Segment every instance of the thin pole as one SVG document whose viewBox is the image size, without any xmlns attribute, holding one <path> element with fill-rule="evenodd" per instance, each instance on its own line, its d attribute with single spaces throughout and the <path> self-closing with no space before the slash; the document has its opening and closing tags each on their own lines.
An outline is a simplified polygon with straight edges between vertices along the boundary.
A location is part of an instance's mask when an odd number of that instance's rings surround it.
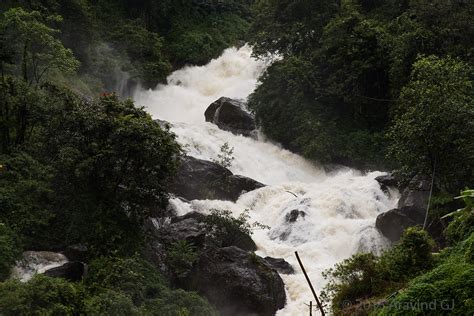
<svg viewBox="0 0 474 316">
<path fill-rule="evenodd" d="M 423 230 L 425 230 L 427 222 L 428 214 L 429 211 L 432 194 L 432 192 L 434 184 L 434 179 L 436 167 L 436 161 L 435 159 L 434 163 L 432 175 L 430 191 L 429 196 L 428 202 L 426 210 L 424 222 L 423 226 Z"/>
<path fill-rule="evenodd" d="M 299 264 L 303 272 L 307 282 L 308 283 L 314 297 L 321 312 L 322 316 L 325 316 L 325 314 L 322 306 L 313 287 L 311 282 L 307 274 L 300 258 L 297 251 L 295 251 L 295 254 Z"/>
<path fill-rule="evenodd" d="M 310 301 L 309 308 L 309 315 L 312 316 L 312 301 Z"/>
</svg>

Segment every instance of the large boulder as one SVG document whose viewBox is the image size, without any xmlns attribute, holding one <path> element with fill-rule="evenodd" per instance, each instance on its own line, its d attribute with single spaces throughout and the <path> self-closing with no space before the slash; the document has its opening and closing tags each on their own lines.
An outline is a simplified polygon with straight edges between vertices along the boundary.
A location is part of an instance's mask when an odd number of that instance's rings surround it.
<svg viewBox="0 0 474 316">
<path fill-rule="evenodd" d="M 85 276 L 86 270 L 86 264 L 76 261 L 72 261 L 64 264 L 58 267 L 52 268 L 44 272 L 45 275 L 50 277 L 63 278 L 70 281 L 80 281 Z"/>
<path fill-rule="evenodd" d="M 267 256 L 267 257 L 263 258 L 269 263 L 271 267 L 277 271 L 282 274 L 294 274 L 294 268 L 285 260 L 281 258 L 275 258 Z"/>
<path fill-rule="evenodd" d="M 256 127 L 255 121 L 252 115 L 246 111 L 245 104 L 239 101 L 224 97 L 222 97 L 208 106 L 204 114 L 206 122 L 210 122 L 216 124 L 220 129 L 232 132 L 232 133 L 247 136 L 252 136 Z"/>
<path fill-rule="evenodd" d="M 407 188 L 403 192 L 399 201 L 397 208 L 381 214 L 376 218 L 376 226 L 383 235 L 393 242 L 398 241 L 406 228 L 418 225 L 423 225 L 426 212 L 427 203 L 429 198 L 430 184 L 429 178 L 425 176 L 415 176 L 410 182 Z"/>
<path fill-rule="evenodd" d="M 246 251 L 254 251 L 258 249 L 255 243 L 249 235 L 243 233 L 239 235 L 234 232 L 233 238 L 229 238 L 225 241 L 216 241 L 212 234 L 215 226 L 211 222 L 207 221 L 208 216 L 197 212 L 190 212 L 188 214 L 171 218 L 169 222 L 159 227 L 155 224 L 148 224 L 153 221 L 153 219 L 149 219 L 146 224 L 147 231 L 154 236 L 164 244 L 171 244 L 179 241 L 184 240 L 193 245 L 199 250 L 212 245 L 219 244 L 225 246 L 235 246 Z"/>
<path fill-rule="evenodd" d="M 430 183 L 430 177 L 421 175 L 416 175 L 410 182 L 407 188 L 403 191 L 398 203 L 398 208 L 403 212 L 408 215 L 412 218 L 418 223 L 422 224 L 424 220 L 425 215 L 429 197 L 431 181 Z"/>
<path fill-rule="evenodd" d="M 280 276 L 263 258 L 234 246 L 222 248 L 208 248 L 202 253 L 186 281 L 187 289 L 197 291 L 217 307 L 221 315 L 274 315 L 277 310 L 284 307 L 286 299 L 284 284 Z"/>
<path fill-rule="evenodd" d="M 392 242 L 398 241 L 406 228 L 410 227 L 415 226 L 419 223 L 414 220 L 398 209 L 393 209 L 379 215 L 376 220 L 376 226 L 379 231 Z"/>
<path fill-rule="evenodd" d="M 178 196 L 188 200 L 201 199 L 210 199 L 236 201 L 242 193 L 254 190 L 263 187 L 264 185 L 252 179 L 243 176 L 233 175 L 231 171 L 211 161 L 203 160 L 188 156 L 184 156 L 182 160 L 176 176 L 170 187 L 170 192 Z"/>
</svg>

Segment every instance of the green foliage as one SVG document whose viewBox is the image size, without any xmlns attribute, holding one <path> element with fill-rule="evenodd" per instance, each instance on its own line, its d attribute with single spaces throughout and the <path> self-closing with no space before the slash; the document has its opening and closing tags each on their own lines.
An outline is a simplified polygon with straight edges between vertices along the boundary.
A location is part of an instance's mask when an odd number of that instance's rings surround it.
<svg viewBox="0 0 474 316">
<path fill-rule="evenodd" d="M 98 290 L 105 289 L 115 290 L 123 293 L 130 297 L 135 305 L 141 305 L 146 299 L 159 296 L 161 292 L 165 291 L 166 287 L 162 278 L 149 263 L 135 256 L 130 258 L 108 257 L 101 257 L 95 260 L 90 263 L 87 277 L 85 279 L 85 284 L 93 288 L 97 288 Z"/>
<path fill-rule="evenodd" d="M 428 311 L 430 315 L 444 315 L 448 313 L 459 315 L 468 315 L 474 313 L 474 302 L 472 298 L 474 297 L 474 265 L 472 261 L 468 261 L 464 254 L 472 250 L 472 245 L 474 238 L 474 234 L 471 237 L 459 245 L 434 269 L 410 281 L 407 288 L 390 301 L 387 306 L 377 313 L 377 315 L 405 315 L 407 311 L 402 306 L 419 306 L 411 309 L 411 315 L 425 315 Z M 430 304 L 436 304 L 436 308 L 423 309 L 421 303 Z"/>
<path fill-rule="evenodd" d="M 472 134 L 472 106 L 471 87 L 472 45 L 468 45 L 474 31 L 469 17 L 474 11 L 474 4 L 437 1 L 364 1 L 360 0 L 340 1 L 273 0 L 255 2 L 254 11 L 255 19 L 251 26 L 250 40 L 254 47 L 254 54 L 261 57 L 271 53 L 278 53 L 283 58 L 273 64 L 260 79 L 261 83 L 248 101 L 266 134 L 290 149 L 322 162 L 337 162 L 363 168 L 402 168 L 401 173 L 431 170 L 430 157 L 419 143 L 432 142 L 433 152 L 447 157 L 439 157 L 442 180 L 450 193 L 457 191 L 472 175 L 473 141 L 467 135 Z M 413 115 L 412 121 L 401 124 L 401 117 L 406 109 L 400 109 L 408 103 L 421 116 Z M 425 68 L 429 60 L 431 70 L 420 71 L 421 63 L 415 59 L 420 55 L 437 55 L 440 61 L 435 63 L 434 56 L 424 60 Z M 388 126 L 399 126 L 396 132 L 392 131 L 387 139 L 384 135 Z M 439 117 L 436 123 L 446 128 L 434 127 L 432 117 Z M 404 139 L 404 133 L 412 132 L 412 139 Z M 416 80 L 410 78 L 411 70 L 415 71 Z M 457 165 L 462 160 L 469 166 Z M 388 144 L 392 149 L 386 157 Z M 417 128 L 425 129 L 418 133 Z M 451 173 L 446 170 L 449 165 Z"/>
<path fill-rule="evenodd" d="M 434 262 L 432 251 L 435 245 L 428 233 L 420 228 L 416 227 L 411 227 L 406 229 L 399 243 L 387 252 L 381 257 L 381 263 L 389 274 L 389 278 L 396 281 L 405 280 L 420 273 L 420 271 L 424 271 L 427 270 L 433 266 Z"/>
<path fill-rule="evenodd" d="M 207 14 L 191 13 L 179 16 L 173 21 L 172 31 L 166 37 L 169 44 L 168 50 L 170 57 L 174 64 L 180 65 L 189 64 L 204 64 L 212 58 L 216 58 L 224 49 L 237 44 L 239 40 L 243 40 L 243 36 L 249 27 L 249 23 L 244 19 L 235 14 L 226 12 L 218 14 L 213 13 Z"/>
<path fill-rule="evenodd" d="M 5 224 L 0 222 L 0 281 L 2 281 L 9 277 L 11 268 L 14 264 L 21 254 L 21 248 L 17 237 Z"/>
<path fill-rule="evenodd" d="M 413 172 L 430 173 L 436 164 L 436 177 L 444 182 L 447 187 L 465 185 L 473 177 L 474 167 L 469 161 L 472 154 L 472 116 L 472 108 L 474 104 L 473 84 L 471 79 L 472 71 L 468 65 L 459 60 L 448 57 L 444 58 L 439 58 L 435 56 L 419 57 L 413 66 L 413 70 L 409 84 L 402 89 L 399 105 L 397 109 L 393 124 L 388 134 L 391 141 L 390 154 L 398 160 L 404 168 Z"/>
<path fill-rule="evenodd" d="M 434 261 L 431 253 L 434 243 L 425 231 L 415 227 L 406 230 L 398 244 L 378 257 L 372 254 L 357 254 L 335 265 L 335 267 L 324 272 L 324 277 L 329 280 L 327 285 L 324 290 L 323 298 L 326 300 L 331 300 L 333 310 L 337 313 L 341 308 L 345 308 L 359 301 L 368 297 L 377 297 L 388 294 L 392 291 L 397 290 L 401 287 L 411 278 L 433 267 Z"/>
<path fill-rule="evenodd" d="M 36 89 L 29 87 L 27 83 L 17 78 L 9 76 L 3 76 L 0 81 L 0 154 L 10 153 L 14 147 L 22 145 L 27 137 L 31 134 L 32 121 L 38 119 L 44 109 L 44 96 L 42 92 Z"/>
<path fill-rule="evenodd" d="M 84 310 L 84 305 L 85 289 L 80 283 L 73 283 L 57 278 L 51 278 L 40 275 L 33 278 L 30 282 L 24 283 L 14 280 L 10 280 L 0 284 L 0 309 L 3 315 L 72 315 L 81 314 Z"/>
<path fill-rule="evenodd" d="M 88 315 L 115 315 L 120 316 L 139 315 L 138 310 L 132 301 L 130 297 L 123 293 L 110 290 L 105 290 L 105 291 L 86 299 L 84 303 L 85 305 L 85 313 Z"/>
<path fill-rule="evenodd" d="M 232 166 L 232 162 L 235 158 L 233 155 L 234 147 L 230 147 L 228 143 L 226 141 L 220 148 L 220 152 L 217 156 L 217 159 L 213 159 L 212 161 L 226 168 L 230 168 Z"/>
<path fill-rule="evenodd" d="M 15 280 L 10 280 L 0 284 L 0 308 L 2 315 L 125 315 L 167 315 L 171 316 L 192 315 L 218 315 L 211 305 L 195 293 L 178 290 L 171 290 L 152 266 L 142 259 L 136 256 L 129 258 L 107 257 L 98 258 L 90 263 L 89 272 L 83 283 L 76 283 L 57 278 L 50 278 L 39 274 L 25 284 Z"/>
<path fill-rule="evenodd" d="M 473 190 L 468 189 L 461 192 L 461 196 L 457 197 L 462 199 L 465 203 L 465 207 L 447 215 L 454 215 L 454 219 L 451 221 L 446 230 L 446 235 L 451 243 L 456 243 L 462 241 L 469 237 L 474 231 L 474 197 Z"/>
<path fill-rule="evenodd" d="M 69 91 L 52 85 L 44 85 L 41 90 L 27 87 L 20 81 L 7 77 L 3 83 L 8 89 L 2 105 L 10 111 L 2 111 L 0 121 L 8 132 L 4 142 L 5 153 L 14 152 L 0 158 L 6 170 L 0 174 L 0 203 L 4 209 L 0 218 L 14 229 L 26 242 L 28 247 L 56 248 L 72 243 L 88 243 L 93 254 L 108 251 L 134 252 L 141 242 L 141 223 L 144 218 L 167 203 L 167 185 L 177 166 L 177 157 L 180 153 L 180 148 L 170 133 L 161 129 L 146 112 L 134 106 L 131 101 L 119 101 L 115 95 L 105 96 L 95 101 L 85 101 Z M 16 119 L 10 116 L 17 113 L 24 113 L 25 121 L 18 127 Z M 21 142 L 16 140 L 19 130 L 24 131 Z M 24 97 L 30 102 L 27 108 L 22 108 Z M 24 92 L 26 96 L 17 95 Z"/>
<path fill-rule="evenodd" d="M 198 258 L 198 254 L 195 247 L 191 244 L 184 240 L 180 240 L 172 244 L 171 244 L 167 252 L 167 259 L 168 265 L 176 276 L 179 278 L 186 276 L 191 269 L 194 263 Z"/>
<path fill-rule="evenodd" d="M 4 170 L 0 174 L 0 208 L 2 211 L 0 214 L 0 221 L 6 223 L 22 240 L 27 247 L 39 247 L 43 246 L 51 241 L 49 234 L 45 235 L 50 229 L 49 224 L 54 215 L 52 208 L 53 194 L 52 196 L 51 182 L 52 172 L 51 168 L 42 164 L 26 153 L 19 152 L 9 156 L 0 156 L 0 163 L 4 166 Z"/>
<path fill-rule="evenodd" d="M 187 64 L 203 64 L 218 56 L 222 50 L 243 40 L 249 27 L 250 5 L 247 0 L 219 2 L 191 1 L 120 1 L 100 0 L 96 1 L 84 0 L 58 1 L 26 1 L 4 0 L 0 5 L 2 11 L 9 12 L 9 29 L 0 30 L 0 61 L 0 70 L 18 73 L 25 69 L 30 81 L 48 79 L 63 83 L 87 94 L 94 94 L 106 91 L 116 91 L 124 95 L 130 95 L 138 84 L 151 88 L 162 82 L 172 70 Z M 32 35 L 45 34 L 45 37 L 33 37 L 39 46 L 31 42 L 31 55 L 35 60 L 42 63 L 35 73 L 34 67 L 22 63 L 24 47 L 22 45 L 28 37 L 16 36 L 14 29 L 25 25 L 29 27 L 21 29 Z M 70 76 L 69 70 L 74 70 L 79 67 L 77 76 Z M 73 61 L 71 51 L 79 61 L 67 62 Z M 50 48 L 55 48 L 52 53 L 44 53 Z M 11 64 L 18 65 L 11 69 Z"/>
<path fill-rule="evenodd" d="M 102 257 L 91 262 L 89 273 L 85 280 L 85 284 L 92 289 L 94 297 L 86 303 L 91 309 L 98 308 L 112 315 L 112 310 L 117 310 L 121 305 L 125 308 L 119 315 L 126 310 L 136 314 L 137 306 L 139 315 L 168 315 L 172 316 L 191 315 L 216 315 L 215 310 L 203 299 L 194 293 L 181 290 L 170 290 L 152 265 L 136 256 L 131 258 L 118 258 Z M 133 301 L 133 306 L 129 303 Z"/>
<path fill-rule="evenodd" d="M 110 35 L 115 47 L 121 51 L 125 51 L 131 62 L 132 69 L 130 69 L 130 74 L 134 77 L 141 79 L 143 84 L 147 87 L 154 87 L 157 82 L 161 82 L 165 80 L 171 69 L 171 64 L 164 55 L 163 50 L 163 39 L 156 33 L 150 32 L 140 24 L 140 20 L 136 20 L 119 26 Z"/>
<path fill-rule="evenodd" d="M 54 36 L 58 33 L 58 30 L 48 26 L 47 23 L 60 22 L 61 16 L 43 16 L 40 12 L 36 11 L 27 12 L 22 8 L 12 8 L 4 13 L 0 19 L 0 31 L 3 35 L 2 40 L 2 46 L 8 44 L 18 54 L 12 57 L 18 67 L 21 68 L 21 75 L 26 82 L 39 84 L 50 69 L 57 69 L 64 73 L 70 73 L 75 71 L 79 65 L 78 61 L 74 57 L 72 51 L 64 47 L 61 41 Z"/>
<path fill-rule="evenodd" d="M 211 239 L 217 246 L 224 247 L 238 244 L 240 242 L 248 240 L 252 234 L 252 226 L 248 221 L 249 217 L 247 209 L 236 218 L 232 216 L 232 212 L 228 210 L 223 210 L 213 209 L 210 214 L 206 217 L 205 222 L 207 226 L 207 230 Z"/>
<path fill-rule="evenodd" d="M 159 298 L 149 300 L 141 307 L 140 312 L 143 315 L 154 315 L 177 316 L 189 316 L 193 315 L 200 316 L 217 316 L 218 314 L 216 310 L 205 300 L 197 294 L 192 292 L 187 292 L 179 289 L 172 291 L 167 291 Z"/>
</svg>

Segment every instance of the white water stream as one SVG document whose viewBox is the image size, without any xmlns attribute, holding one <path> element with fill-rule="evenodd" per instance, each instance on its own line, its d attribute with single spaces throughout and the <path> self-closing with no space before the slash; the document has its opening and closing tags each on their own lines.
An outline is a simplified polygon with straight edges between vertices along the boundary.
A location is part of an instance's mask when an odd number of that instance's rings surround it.
<svg viewBox="0 0 474 316">
<path fill-rule="evenodd" d="M 178 136 L 178 140 L 188 151 L 189 155 L 208 160 L 216 158 L 222 145 L 227 142 L 234 150 L 235 159 L 230 170 L 236 174 L 245 175 L 269 186 L 242 195 L 236 203 L 213 200 L 195 200 L 187 204 L 176 198 L 172 202 L 181 215 L 194 210 L 204 213 L 213 208 L 232 210 L 236 216 L 246 209 L 250 210 L 251 220 L 270 226 L 271 230 L 256 230 L 252 236 L 258 247 L 257 255 L 285 258 L 297 270 L 295 275 L 282 275 L 287 293 L 287 305 L 276 315 L 305 315 L 308 308 L 304 304 L 313 299 L 293 252 L 298 250 L 315 288 L 320 291 L 325 283 L 321 272 L 358 251 L 378 251 L 386 245 L 385 240 L 374 227 L 376 215 L 395 207 L 399 194 L 394 191 L 390 198 L 382 192 L 374 178 L 383 173 L 373 172 L 366 174 L 347 168 L 329 174 L 320 167 L 260 137 L 256 140 L 220 130 L 215 125 L 204 122 L 204 112 L 208 105 L 222 96 L 244 99 L 255 89 L 258 77 L 266 67 L 265 63 L 254 60 L 248 47 L 238 49 L 226 49 L 222 56 L 201 67 L 186 67 L 168 76 L 168 85 L 160 85 L 153 91 L 137 91 L 134 96 L 136 103 L 144 106 L 154 117 L 173 123 L 172 131 Z M 294 209 L 306 212 L 306 217 L 299 217 L 295 223 L 286 223 L 285 216 Z"/>
</svg>

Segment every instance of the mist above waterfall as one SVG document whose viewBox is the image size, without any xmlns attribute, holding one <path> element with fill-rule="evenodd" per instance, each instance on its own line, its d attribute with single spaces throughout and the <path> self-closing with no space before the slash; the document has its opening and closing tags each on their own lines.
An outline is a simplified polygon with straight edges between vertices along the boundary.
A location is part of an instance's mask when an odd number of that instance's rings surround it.
<svg viewBox="0 0 474 316">
<path fill-rule="evenodd" d="M 204 112 L 209 104 L 222 96 L 244 100 L 256 87 L 258 78 L 267 66 L 265 62 L 251 58 L 251 49 L 246 46 L 239 49 L 227 49 L 220 57 L 201 67 L 186 67 L 168 76 L 168 85 L 158 85 L 155 90 L 137 91 L 134 96 L 137 104 L 145 106 L 148 112 L 155 118 L 173 122 L 172 130 L 189 155 L 206 160 L 216 159 L 222 145 L 227 143 L 234 148 L 234 160 L 230 170 L 234 173 L 249 177 L 268 185 L 263 188 L 243 194 L 236 203 L 213 200 L 196 200 L 186 203 L 176 198 L 171 202 L 180 215 L 193 210 L 206 213 L 211 209 L 229 209 L 236 215 L 249 208 L 251 220 L 270 226 L 269 230 L 255 230 L 253 237 L 258 247 L 257 255 L 284 258 L 295 267 L 296 275 L 283 275 L 287 292 L 287 305 L 278 315 L 300 315 L 308 311 L 305 305 L 312 297 L 294 257 L 295 249 L 299 252 L 317 289 L 321 290 L 324 284 L 321 272 L 343 259 L 358 251 L 369 251 L 378 252 L 386 246 L 385 240 L 374 227 L 376 215 L 394 207 L 398 197 L 397 192 L 386 195 L 374 179 L 382 172 L 363 173 L 347 168 L 328 173 L 320 166 L 284 149 L 260 136 L 258 140 L 236 135 L 219 129 L 215 125 L 204 122 Z M 289 223 L 287 216 L 294 209 L 301 215 L 294 221 Z"/>
</svg>

